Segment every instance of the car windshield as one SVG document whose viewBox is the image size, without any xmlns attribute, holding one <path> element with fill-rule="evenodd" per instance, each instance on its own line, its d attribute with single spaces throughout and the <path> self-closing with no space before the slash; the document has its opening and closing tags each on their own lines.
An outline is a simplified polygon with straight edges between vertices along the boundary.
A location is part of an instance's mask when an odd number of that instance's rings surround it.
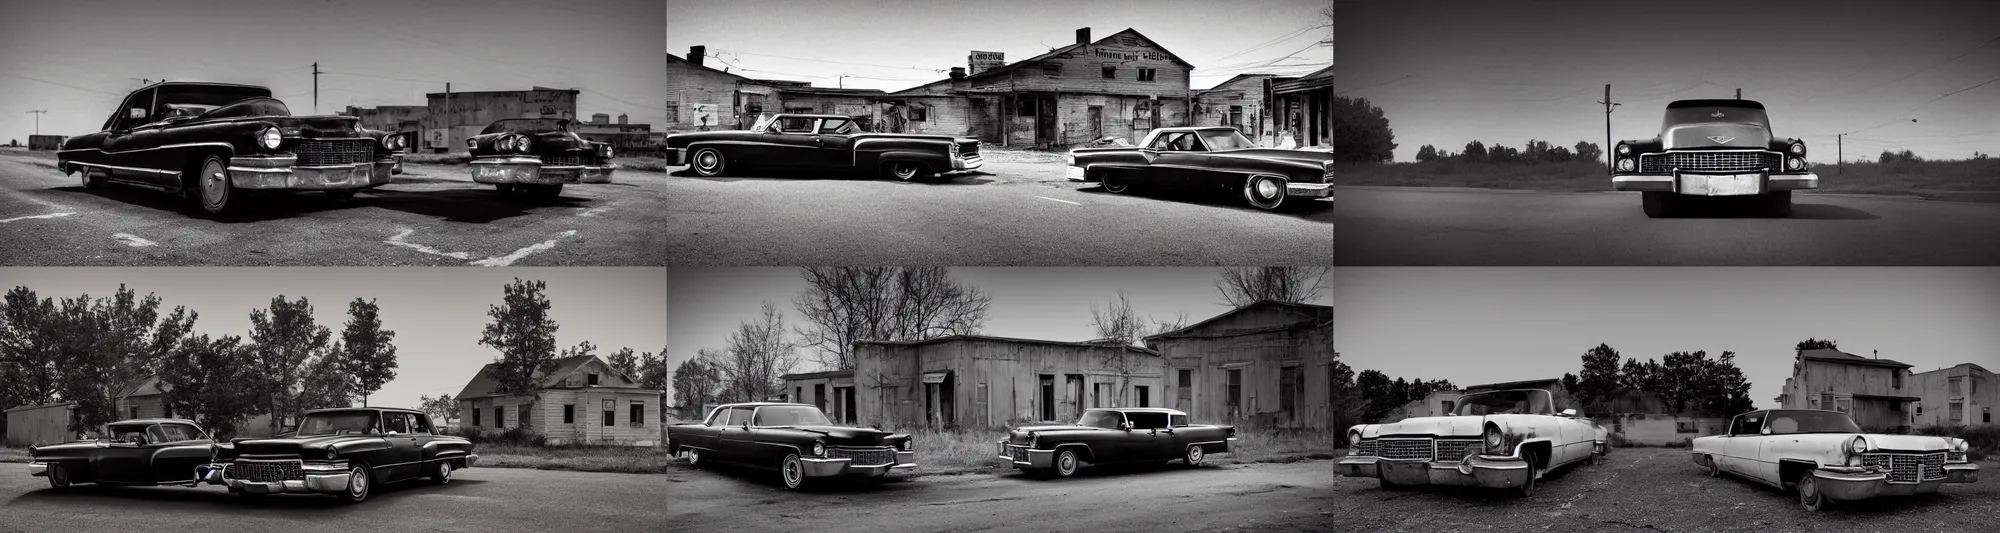
<svg viewBox="0 0 2000 533">
<path fill-rule="evenodd" d="M 1215 130 L 1201 130 L 1199 134 L 1203 142 L 1210 151 L 1217 151 L 1234 150 L 1255 148 L 1254 143 L 1237 131 L 1232 129 L 1217 129 Z"/>
<path fill-rule="evenodd" d="M 1768 415 L 1767 426 L 1773 434 L 1832 433 L 1858 433 L 1862 431 L 1845 413 L 1825 411 L 1774 411 Z"/>
<path fill-rule="evenodd" d="M 251 98 L 273 96 L 269 90 L 259 87 L 248 87 L 197 85 L 182 86 L 178 85 L 166 85 L 161 87 L 158 97 L 164 111 L 171 106 L 182 105 L 204 106 L 211 109 Z"/>
<path fill-rule="evenodd" d="M 532 132 L 559 131 L 568 131 L 569 121 L 565 119 L 507 119 L 494 122 L 484 129 L 480 134 Z"/>
<path fill-rule="evenodd" d="M 149 431 L 149 438 L 154 442 L 174 442 L 203 439 L 204 436 L 201 431 L 194 427 L 186 424 L 161 424 L 152 427 Z"/>
<path fill-rule="evenodd" d="M 819 409 L 809 406 L 767 406 L 756 409 L 751 425 L 756 426 L 815 426 L 832 425 Z"/>
<path fill-rule="evenodd" d="M 108 436 L 109 440 L 119 442 L 135 442 L 137 437 L 152 438 L 148 433 L 148 429 L 152 426 L 141 424 L 133 424 L 131 425 L 115 425 L 108 428 Z"/>
<path fill-rule="evenodd" d="M 1740 124 L 1760 126 L 1768 129 L 1770 125 L 1765 109 L 1717 106 L 1698 107 L 1670 108 L 1666 110 L 1663 129 L 1675 126 L 1694 124 Z"/>
<path fill-rule="evenodd" d="M 348 411 L 310 414 L 304 417 L 298 425 L 296 436 L 356 435 L 376 435 L 376 414 L 371 411 Z"/>
<path fill-rule="evenodd" d="M 198 116 L 221 106 L 217 105 L 197 104 L 177 104 L 171 103 L 165 105 L 166 109 L 163 113 L 162 118 L 185 117 L 191 117 Z"/>
<path fill-rule="evenodd" d="M 1455 414 L 1461 416 L 1480 416 L 1492 414 L 1552 414 L 1550 394 L 1543 390 L 1504 390 L 1469 394 L 1461 397 Z"/>
<path fill-rule="evenodd" d="M 1081 426 L 1094 427 L 1108 429 L 1117 429 L 1123 417 L 1118 413 L 1114 411 L 1098 410 L 1092 410 L 1087 412 L 1078 420 L 1077 425 Z"/>
</svg>

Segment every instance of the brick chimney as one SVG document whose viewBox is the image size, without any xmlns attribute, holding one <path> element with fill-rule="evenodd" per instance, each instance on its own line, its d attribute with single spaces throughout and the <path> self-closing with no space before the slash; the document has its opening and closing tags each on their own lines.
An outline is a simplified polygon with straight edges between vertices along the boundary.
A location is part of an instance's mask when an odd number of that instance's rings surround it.
<svg viewBox="0 0 2000 533">
<path fill-rule="evenodd" d="M 1091 40 L 1091 29 L 1088 27 L 1084 27 L 1076 30 L 1076 44 L 1088 44 Z"/>
<path fill-rule="evenodd" d="M 705 57 L 706 47 L 698 45 L 696 46 L 691 46 L 689 50 L 688 60 L 695 65 L 699 66 L 703 64 L 703 58 Z"/>
<path fill-rule="evenodd" d="M 950 79 L 960 79 L 965 77 L 966 75 L 965 67 L 952 67 L 950 70 Z"/>
</svg>

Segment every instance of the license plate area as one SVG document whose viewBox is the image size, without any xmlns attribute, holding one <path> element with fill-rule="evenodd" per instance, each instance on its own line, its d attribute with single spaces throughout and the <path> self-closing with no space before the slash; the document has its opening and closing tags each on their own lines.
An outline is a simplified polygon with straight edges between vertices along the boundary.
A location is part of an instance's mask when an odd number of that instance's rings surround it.
<svg viewBox="0 0 2000 533">
<path fill-rule="evenodd" d="M 1681 194 L 1704 196 L 1734 196 L 1755 195 L 1763 192 L 1766 175 L 1758 172 L 1748 174 L 1678 174 L 1677 179 Z"/>
</svg>

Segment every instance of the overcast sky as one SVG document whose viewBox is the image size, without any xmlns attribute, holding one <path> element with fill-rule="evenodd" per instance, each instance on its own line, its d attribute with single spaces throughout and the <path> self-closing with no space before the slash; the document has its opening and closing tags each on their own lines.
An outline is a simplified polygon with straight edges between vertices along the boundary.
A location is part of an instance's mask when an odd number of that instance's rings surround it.
<svg viewBox="0 0 2000 533">
<path fill-rule="evenodd" d="M 358 297 L 376 300 L 384 329 L 394 330 L 399 364 L 397 377 L 368 400 L 373 405 L 417 408 L 419 396 L 456 395 L 482 366 L 493 361 L 499 353 L 479 343 L 490 306 L 502 302 L 503 287 L 516 278 L 545 281 L 559 348 L 568 348 L 585 340 L 597 345 L 600 357 L 623 347 L 658 353 L 666 342 L 666 268 L 367 268 L 0 268 L 0 285 L 30 287 L 42 298 L 111 296 L 122 282 L 142 296 L 150 292 L 162 298 L 161 315 L 167 315 L 175 305 L 200 313 L 194 329 L 199 334 L 249 336 L 251 309 L 268 309 L 271 299 L 281 294 L 292 300 L 305 296 L 313 306 L 317 323 L 330 329 L 336 341 L 347 320 L 347 303 Z"/>
<path fill-rule="evenodd" d="M 1993 368 L 2000 330 L 2000 268 L 1641 268 L 1340 268 L 1335 271 L 1334 293 L 1341 302 L 1334 343 L 1343 361 L 1357 369 L 1378 369 L 1393 377 L 1448 379 L 1460 386 L 1561 376 L 1579 371 L 1584 351 L 1606 342 L 1627 358 L 1659 359 L 1670 352 L 1704 350 L 1713 358 L 1725 350 L 1737 352 L 1737 362 L 1752 383 L 1751 399 L 1760 407 L 1770 407 L 1791 370 L 1796 342 L 1810 338 L 1833 339 L 1844 352 L 1905 362 L 1922 372 L 1972 361 Z"/>
<path fill-rule="evenodd" d="M 33 110 L 47 110 L 39 127 L 44 134 L 78 135 L 97 131 L 119 101 L 145 79 L 226 82 L 267 86 L 298 115 L 313 114 L 311 63 L 320 63 L 318 114 L 335 114 L 347 106 L 426 105 L 425 93 L 443 92 L 448 81 L 454 91 L 525 90 L 535 86 L 579 89 L 577 116 L 628 114 L 632 124 L 664 122 L 664 64 L 649 43 L 660 42 L 665 17 L 658 0 L 592 0 L 584 3 L 549 0 L 425 0 L 205 0 L 199 3 L 135 0 L 0 1 L 0 91 L 9 104 L 0 110 L 0 144 L 15 138 L 24 143 L 35 128 Z"/>
<path fill-rule="evenodd" d="M 705 0 L 667 0 L 667 52 L 685 58 L 690 46 L 703 45 L 713 57 L 704 64 L 752 78 L 809 81 L 816 86 L 900 90 L 948 78 L 950 67 L 965 67 L 971 50 L 1004 52 L 1009 64 L 1074 43 L 1074 30 L 1090 26 L 1094 41 L 1131 27 L 1195 66 L 1192 88 L 1200 91 L 1242 73 L 1307 74 L 1333 63 L 1333 48 L 1314 44 L 1332 35 L 1322 12 L 1332 0 L 1257 0 L 1248 3 L 1205 0 L 1012 0 L 1005 2 Z M 778 21 L 811 21 L 810 30 Z"/>
<path fill-rule="evenodd" d="M 1883 149 L 1909 149 L 1926 158 L 1967 159 L 1975 152 L 2000 153 L 2000 42 L 2000 2 L 1955 0 L 1868 1 L 1824 0 L 1617 2 L 1543 1 L 1489 2 L 1407 0 L 1391 2 L 1340 2 L 1340 95 L 1365 97 L 1384 109 L 1396 136 L 1396 161 L 1410 161 L 1424 143 L 1457 152 L 1474 139 L 1518 148 L 1531 138 L 1571 147 L 1579 141 L 1605 143 L 1604 84 L 1612 84 L 1612 101 L 1622 103 L 1612 114 L 1613 142 L 1657 135 L 1665 104 L 1676 99 L 1734 98 L 1736 89 L 1768 106 L 1776 136 L 1805 138 L 1813 161 L 1832 164 L 1836 158 L 1836 134 L 1858 132 L 1845 138 L 1845 158 L 1873 160 Z"/>
<path fill-rule="evenodd" d="M 1064 341 L 1083 341 L 1097 338 L 1091 325 L 1093 305 L 1103 308 L 1121 289 L 1138 315 L 1157 320 L 1172 320 L 1185 313 L 1188 323 L 1198 322 L 1230 310 L 1214 285 L 1219 270 L 1207 268 L 1060 268 L 1008 267 L 1000 268 L 952 268 L 953 278 L 978 287 L 993 299 L 982 335 Z M 797 268 L 768 267 L 764 268 L 674 268 L 671 290 L 670 333 L 674 341 L 667 358 L 673 366 L 693 356 L 699 348 L 724 349 L 728 337 L 742 322 L 759 317 L 761 302 L 774 301 L 792 326 L 806 326 L 793 303 L 806 286 Z M 818 370 L 810 365 L 812 349 L 801 349 L 803 364 L 795 372 Z M 1332 306 L 1331 280 L 1317 303 Z"/>
</svg>

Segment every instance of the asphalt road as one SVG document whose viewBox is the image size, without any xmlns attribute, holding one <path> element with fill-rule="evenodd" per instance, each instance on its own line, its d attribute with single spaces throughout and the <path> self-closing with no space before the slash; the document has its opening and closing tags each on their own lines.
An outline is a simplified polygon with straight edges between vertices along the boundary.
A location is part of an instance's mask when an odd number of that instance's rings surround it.
<svg viewBox="0 0 2000 533">
<path fill-rule="evenodd" d="M 1605 463 L 1562 470 L 1543 478 L 1530 499 L 1512 499 L 1483 491 L 1452 487 L 1384 491 L 1373 478 L 1339 478 L 1333 483 L 1332 530 L 1430 533 L 1458 531 L 1551 531 L 1616 532 L 1620 531 L 1785 533 L 1792 532 L 1985 532 L 2000 522 L 2000 484 L 1986 476 L 1980 483 L 1945 486 L 1939 493 L 1912 497 L 1868 500 L 1811 513 L 1799 506 L 1795 496 L 1761 484 L 1732 477 L 1711 478 L 1688 458 L 1685 448 L 1626 448 L 1614 450 Z M 1989 461 L 1981 469 L 2000 467 Z"/>
<path fill-rule="evenodd" d="M 46 157 L 0 152 L 0 251 L 0 264 L 15 266 L 117 265 L 127 266 L 649 266 L 665 264 L 670 256 L 661 230 L 666 220 L 660 211 L 668 178 L 662 173 L 620 169 L 613 184 L 571 185 L 555 201 L 542 204 L 516 202 L 500 197 L 492 186 L 473 183 L 463 167 L 412 164 L 390 184 L 363 193 L 345 204 L 315 193 L 263 197 L 268 203 L 241 215 L 219 218 L 199 214 L 174 195 L 134 188 L 83 189 L 78 178 L 61 174 Z"/>
<path fill-rule="evenodd" d="M 1338 264 L 1346 266 L 1553 266 L 1647 265 L 1652 266 L 2000 266 L 2000 204 L 1928 201 L 1911 198 L 1828 194 L 1794 194 L 1795 215 L 1784 219 L 1729 217 L 1726 210 L 1707 211 L 1704 218 L 1649 219 L 1641 212 L 1639 193 L 1597 192 L 1567 193 L 1444 188 L 1365 187 L 1336 187 L 1340 199 Z"/>
<path fill-rule="evenodd" d="M 1338 501 L 1329 492 L 1334 479 L 1333 461 L 1306 461 L 1286 464 L 1210 465 L 1192 469 L 1176 462 L 1173 466 L 1083 470 L 1068 480 L 1037 480 L 1018 473 L 928 476 L 881 483 L 845 483 L 806 492 L 787 492 L 774 481 L 776 474 L 750 470 L 670 470 L 662 500 L 669 503 L 672 524 L 685 531 L 855 531 L 859 532 L 934 531 L 1327 531 L 1337 524 L 1326 521 Z"/>
<path fill-rule="evenodd" d="M 44 479 L 28 475 L 25 463 L 0 464 L 0 532 L 83 531 L 260 531 L 283 532 L 427 531 L 440 532 L 573 531 L 675 531 L 668 519 L 671 502 L 662 498 L 658 489 L 665 480 L 660 475 L 589 473 L 518 469 L 474 468 L 455 472 L 451 485 L 439 486 L 419 481 L 379 486 L 369 500 L 350 506 L 329 495 L 277 495 L 253 502 L 218 487 L 103 487 L 79 484 L 66 491 L 51 491 Z"/>
<path fill-rule="evenodd" d="M 1107 266 L 1332 265 L 1334 234 L 1332 202 L 1288 202 L 1301 205 L 1283 212 L 1262 212 L 1243 204 L 1239 196 L 1114 195 L 1068 182 L 1059 155 L 994 153 L 978 172 L 953 174 L 948 182 L 906 183 L 878 178 L 831 175 L 769 174 L 708 178 L 697 177 L 683 167 L 673 167 L 666 188 L 666 223 L 661 228 L 676 265 L 773 265 L 874 264 L 965 266 Z"/>
</svg>

